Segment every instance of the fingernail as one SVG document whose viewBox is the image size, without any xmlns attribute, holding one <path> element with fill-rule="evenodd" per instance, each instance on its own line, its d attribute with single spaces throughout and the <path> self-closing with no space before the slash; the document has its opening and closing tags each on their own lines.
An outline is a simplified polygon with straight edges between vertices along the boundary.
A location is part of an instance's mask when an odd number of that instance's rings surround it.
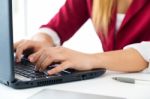
<svg viewBox="0 0 150 99">
<path fill-rule="evenodd" d="M 44 71 L 40 68 L 39 71 L 42 72 Z"/>
<path fill-rule="evenodd" d="M 37 71 L 37 67 L 35 65 L 34 70 Z"/>
<path fill-rule="evenodd" d="M 16 58 L 16 62 L 19 62 L 18 58 L 17 60 Z"/>
<path fill-rule="evenodd" d="M 52 72 L 51 71 L 47 71 L 48 75 L 52 75 Z"/>
<path fill-rule="evenodd" d="M 29 57 L 29 61 L 32 62 L 34 62 L 34 58 L 33 57 Z"/>
<path fill-rule="evenodd" d="M 20 62 L 20 59 L 18 58 L 17 57 L 16 62 Z"/>
</svg>

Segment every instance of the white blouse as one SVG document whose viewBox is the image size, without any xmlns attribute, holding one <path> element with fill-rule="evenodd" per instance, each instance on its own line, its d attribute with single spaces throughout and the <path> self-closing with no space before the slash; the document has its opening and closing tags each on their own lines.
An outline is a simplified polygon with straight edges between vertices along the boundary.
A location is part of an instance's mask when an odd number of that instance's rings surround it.
<svg viewBox="0 0 150 99">
<path fill-rule="evenodd" d="M 118 13 L 117 16 L 116 29 L 117 32 L 121 26 L 122 23 L 125 17 L 125 14 L 122 14 Z"/>
</svg>

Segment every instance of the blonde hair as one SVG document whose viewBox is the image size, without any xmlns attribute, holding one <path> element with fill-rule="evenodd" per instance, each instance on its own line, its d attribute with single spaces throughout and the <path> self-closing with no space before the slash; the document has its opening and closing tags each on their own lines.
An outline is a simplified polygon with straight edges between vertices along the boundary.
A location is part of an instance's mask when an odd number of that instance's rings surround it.
<svg viewBox="0 0 150 99">
<path fill-rule="evenodd" d="M 108 29 L 109 24 L 111 19 L 112 13 L 113 10 L 117 3 L 117 0 L 93 0 L 93 4 L 92 17 L 93 23 L 95 28 L 97 32 L 101 32 L 99 31 L 103 32 L 104 35 L 107 35 Z"/>
</svg>

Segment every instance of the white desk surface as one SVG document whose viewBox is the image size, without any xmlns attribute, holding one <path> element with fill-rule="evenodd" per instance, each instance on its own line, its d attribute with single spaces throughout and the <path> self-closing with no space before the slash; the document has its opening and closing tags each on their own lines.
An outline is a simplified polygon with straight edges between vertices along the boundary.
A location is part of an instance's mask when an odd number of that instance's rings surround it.
<svg viewBox="0 0 150 99">
<path fill-rule="evenodd" d="M 150 99 L 150 83 L 148 84 L 131 84 L 119 82 L 112 79 L 112 77 L 117 76 L 124 76 L 143 79 L 150 79 L 150 74 L 142 73 L 123 74 L 120 73 L 110 72 L 106 72 L 103 76 L 93 79 L 81 81 L 66 83 L 54 85 L 44 86 L 45 87 L 40 87 L 25 89 L 14 89 L 6 86 L 2 84 L 0 84 L 0 98 L 3 99 L 26 99 L 36 93 L 42 90 L 43 89 L 47 88 L 61 90 L 73 91 L 76 92 L 89 93 L 101 95 L 111 96 L 124 97 L 128 99 Z"/>
</svg>

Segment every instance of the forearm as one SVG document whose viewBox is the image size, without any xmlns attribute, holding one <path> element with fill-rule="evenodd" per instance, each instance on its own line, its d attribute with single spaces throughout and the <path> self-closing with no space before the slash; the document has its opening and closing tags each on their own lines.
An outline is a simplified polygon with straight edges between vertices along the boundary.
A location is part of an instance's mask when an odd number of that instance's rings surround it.
<svg viewBox="0 0 150 99">
<path fill-rule="evenodd" d="M 109 70 L 117 71 L 126 72 L 138 72 L 144 70 L 146 67 L 147 69 L 148 63 L 149 62 L 146 62 L 140 54 L 134 49 L 126 49 L 124 50 L 120 50 L 107 52 L 96 54 L 95 55 L 96 65 L 95 63 L 95 68 L 101 68 L 101 67 L 105 68 Z"/>
</svg>

